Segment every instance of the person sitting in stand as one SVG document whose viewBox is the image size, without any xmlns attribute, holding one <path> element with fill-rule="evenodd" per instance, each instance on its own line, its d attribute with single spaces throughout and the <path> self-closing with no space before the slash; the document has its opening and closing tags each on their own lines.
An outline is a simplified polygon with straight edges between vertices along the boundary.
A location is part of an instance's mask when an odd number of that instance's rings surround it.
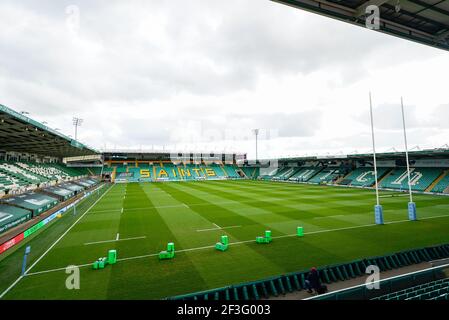
<svg viewBox="0 0 449 320">
<path fill-rule="evenodd" d="M 306 278 L 305 282 L 307 290 L 309 293 L 313 293 L 313 289 L 317 294 L 321 287 L 321 283 L 319 275 L 317 269 L 314 267 L 312 267 Z"/>
</svg>

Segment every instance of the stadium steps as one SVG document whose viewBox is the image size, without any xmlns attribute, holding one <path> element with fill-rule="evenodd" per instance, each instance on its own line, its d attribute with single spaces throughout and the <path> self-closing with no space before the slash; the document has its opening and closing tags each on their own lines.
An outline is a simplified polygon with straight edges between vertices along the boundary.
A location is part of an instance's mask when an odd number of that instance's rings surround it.
<svg viewBox="0 0 449 320">
<path fill-rule="evenodd" d="M 220 164 L 220 167 L 223 172 L 225 177 L 229 177 L 229 176 L 226 170 L 225 169 L 223 164 Z"/>
<path fill-rule="evenodd" d="M 380 186 L 382 182 L 386 179 L 393 173 L 394 169 L 395 168 L 391 168 L 385 172 L 384 175 L 379 178 L 378 176 L 378 185 Z"/>
<path fill-rule="evenodd" d="M 434 180 L 428 188 L 426 188 L 425 192 L 429 192 L 432 191 L 437 184 L 446 177 L 449 172 L 449 170 L 444 170 L 436 180 Z"/>
<path fill-rule="evenodd" d="M 329 284 L 351 280 L 365 275 L 366 268 L 370 265 L 377 265 L 382 272 L 449 257 L 449 243 L 444 245 L 404 251 L 382 256 L 356 260 L 348 263 L 325 266 L 318 268 L 320 278 L 322 283 Z M 266 279 L 215 289 L 184 295 L 166 298 L 170 300 L 226 300 L 228 301 L 241 299 L 246 300 L 252 300 L 267 299 L 271 297 L 276 297 L 297 291 L 301 291 L 305 289 L 305 280 L 309 270 L 304 270 L 297 272 L 273 277 Z"/>
<path fill-rule="evenodd" d="M 436 300 L 437 297 L 439 301 L 440 300 L 447 300 L 449 296 L 449 278 L 441 279 L 404 289 L 387 294 L 371 299 L 372 300 Z"/>
<path fill-rule="evenodd" d="M 339 184 L 346 179 L 351 176 L 352 172 L 352 170 L 345 175 L 338 178 L 335 182 L 335 184 Z"/>
</svg>

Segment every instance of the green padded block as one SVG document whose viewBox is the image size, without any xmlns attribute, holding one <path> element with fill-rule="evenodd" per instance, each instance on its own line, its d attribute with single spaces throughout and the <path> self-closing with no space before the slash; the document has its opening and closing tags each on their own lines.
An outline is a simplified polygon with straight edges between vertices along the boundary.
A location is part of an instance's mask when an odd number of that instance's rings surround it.
<svg viewBox="0 0 449 320">
<path fill-rule="evenodd" d="M 218 242 L 220 243 L 216 243 L 215 248 L 215 249 L 223 252 L 227 250 L 228 249 L 228 245 L 222 244 L 224 243 Z"/>
<path fill-rule="evenodd" d="M 422 251 L 425 257 L 426 262 L 427 261 L 431 261 L 432 259 L 427 250 L 425 249 L 422 250 Z"/>
<path fill-rule="evenodd" d="M 302 288 L 306 288 L 305 281 L 305 273 L 301 273 L 300 276 L 300 281 Z"/>
<path fill-rule="evenodd" d="M 271 238 L 271 230 L 266 230 L 265 233 L 265 238 Z"/>
<path fill-rule="evenodd" d="M 415 251 L 411 251 L 410 254 L 415 264 L 417 264 L 421 262 Z"/>
<path fill-rule="evenodd" d="M 297 276 L 296 273 L 294 276 L 293 274 L 294 286 L 295 284 L 295 289 L 299 291 L 300 289 L 301 291 L 301 287 Z"/>
<path fill-rule="evenodd" d="M 397 267 L 396 261 L 395 260 L 393 256 L 388 256 L 386 257 L 390 264 L 393 269 L 396 269 Z"/>
<path fill-rule="evenodd" d="M 234 300 L 239 300 L 239 298 L 237 288 L 234 287 L 233 290 Z"/>
<path fill-rule="evenodd" d="M 221 243 L 223 243 L 225 245 L 229 244 L 228 236 L 227 235 L 223 235 L 222 237 L 221 235 Z"/>
<path fill-rule="evenodd" d="M 257 237 L 256 238 L 256 243 L 262 244 L 266 244 L 270 243 L 270 239 L 263 237 L 259 237 L 261 236 Z"/>
<path fill-rule="evenodd" d="M 104 269 L 106 264 L 106 258 L 100 258 L 98 262 L 100 264 L 98 265 L 99 269 Z"/>
<path fill-rule="evenodd" d="M 117 260 L 117 252 L 114 248 L 113 250 L 109 250 L 108 253 L 108 264 L 115 264 Z"/>
<path fill-rule="evenodd" d="M 401 257 L 402 255 L 404 259 L 405 260 L 407 265 L 411 265 L 412 263 L 412 262 L 409 258 L 407 254 L 408 253 L 401 253 Z"/>
<path fill-rule="evenodd" d="M 376 258 L 375 260 L 376 264 L 382 272 L 386 270 L 386 268 L 381 258 Z"/>
<path fill-rule="evenodd" d="M 359 263 L 356 262 L 352 264 L 354 264 L 354 270 L 357 276 L 361 276 L 362 274 L 361 269 L 360 271 Z"/>
<path fill-rule="evenodd" d="M 446 246 L 444 245 L 442 245 L 438 247 L 438 249 L 444 258 L 446 258 L 448 256 L 448 252 Z"/>
<path fill-rule="evenodd" d="M 99 263 L 100 262 L 96 261 L 92 264 L 92 268 L 95 270 L 97 270 L 99 267 Z"/>
<path fill-rule="evenodd" d="M 246 285 L 244 285 L 242 289 L 243 296 L 244 300 L 250 300 L 249 297 L 248 290 Z"/>
<path fill-rule="evenodd" d="M 293 290 L 291 283 L 290 278 L 291 277 L 287 276 L 286 275 L 285 280 L 287 288 L 287 289 L 290 293 L 294 291 Z"/>
<path fill-rule="evenodd" d="M 432 249 L 431 247 L 431 251 L 434 253 L 435 257 L 435 258 L 440 259 L 441 257 L 441 256 L 438 251 L 434 246 Z"/>
<path fill-rule="evenodd" d="M 325 282 L 328 284 L 332 283 L 331 282 L 329 276 L 328 271 L 327 269 L 323 269 L 322 272 L 322 273 L 324 276 Z"/>
<path fill-rule="evenodd" d="M 443 258 L 447 257 L 447 255 L 445 251 L 443 246 L 438 246 L 440 247 L 436 247 L 436 248 L 439 253 L 441 258 Z"/>
<path fill-rule="evenodd" d="M 346 268 L 346 265 L 342 265 L 338 267 L 341 269 L 342 272 L 343 277 L 344 275 L 345 280 L 349 280 L 350 278 L 349 274 Z"/>
<path fill-rule="evenodd" d="M 328 271 L 332 282 L 336 282 L 338 281 L 336 276 L 332 268 L 329 268 Z"/>
<path fill-rule="evenodd" d="M 297 235 L 298 237 L 302 237 L 304 236 L 303 227 L 297 227 Z"/>
<path fill-rule="evenodd" d="M 365 273 L 366 271 L 367 265 L 365 260 L 362 260 L 358 263 L 361 265 L 361 269 L 362 273 Z"/>
<path fill-rule="evenodd" d="M 353 269 L 352 265 L 350 263 L 348 264 L 347 265 L 348 272 L 351 278 L 355 278 L 356 276 Z"/>
<path fill-rule="evenodd" d="M 279 290 L 281 293 L 281 294 L 285 295 L 286 291 L 281 278 L 278 278 L 277 280 Z"/>
<path fill-rule="evenodd" d="M 175 247 L 173 242 L 171 242 L 167 244 L 167 250 L 168 252 L 175 251 Z"/>
<path fill-rule="evenodd" d="M 403 266 L 403 261 L 402 263 L 401 259 L 398 254 L 395 254 L 392 256 L 394 260 L 395 260 L 398 267 L 398 268 Z"/>
<path fill-rule="evenodd" d="M 412 254 L 412 251 L 408 251 L 407 253 L 406 251 L 406 255 L 409 260 L 411 263 L 412 264 L 416 264 L 414 257 Z"/>
<path fill-rule="evenodd" d="M 262 282 L 261 285 L 263 295 L 265 299 L 268 299 L 269 297 L 268 291 L 266 287 L 265 282 Z"/>
<path fill-rule="evenodd" d="M 272 290 L 272 294 L 277 297 L 278 295 L 278 291 L 277 291 L 274 283 L 273 280 L 271 280 L 269 281 L 271 292 Z"/>
<path fill-rule="evenodd" d="M 341 271 L 338 267 L 337 265 L 335 268 L 334 266 L 334 270 L 336 271 L 337 276 L 339 280 L 343 281 L 346 279 L 343 276 L 342 272 Z"/>
<path fill-rule="evenodd" d="M 174 258 L 174 252 L 161 251 L 159 254 L 159 259 L 161 260 L 170 259 Z"/>
<path fill-rule="evenodd" d="M 383 263 L 387 270 L 391 270 L 392 269 L 386 256 L 385 256 L 381 258 L 383 262 Z"/>
<path fill-rule="evenodd" d="M 252 288 L 253 296 L 254 300 L 259 300 L 260 298 L 257 288 L 258 287 L 254 284 L 253 283 Z"/>
</svg>

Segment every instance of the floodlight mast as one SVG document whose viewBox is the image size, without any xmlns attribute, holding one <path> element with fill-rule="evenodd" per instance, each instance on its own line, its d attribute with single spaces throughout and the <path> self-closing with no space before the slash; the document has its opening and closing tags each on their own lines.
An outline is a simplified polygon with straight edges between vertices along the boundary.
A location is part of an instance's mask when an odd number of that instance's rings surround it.
<svg viewBox="0 0 449 320">
<path fill-rule="evenodd" d="M 253 133 L 255 134 L 255 138 L 256 154 L 256 165 L 258 161 L 258 141 L 259 129 L 253 129 Z"/>
<path fill-rule="evenodd" d="M 83 121 L 83 119 L 75 117 L 73 117 L 73 124 L 75 127 L 75 141 L 77 141 L 77 130 L 80 125 L 81 127 L 81 125 Z"/>
</svg>

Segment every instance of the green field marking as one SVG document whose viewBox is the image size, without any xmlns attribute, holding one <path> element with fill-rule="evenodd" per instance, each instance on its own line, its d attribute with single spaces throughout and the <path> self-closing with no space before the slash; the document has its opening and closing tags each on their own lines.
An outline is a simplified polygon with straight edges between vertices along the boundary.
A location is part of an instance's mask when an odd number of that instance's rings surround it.
<svg viewBox="0 0 449 320">
<path fill-rule="evenodd" d="M 15 281 L 0 294 L 0 300 L 23 279 L 44 257 L 63 239 L 65 235 L 69 233 L 76 224 L 83 219 L 96 204 L 103 199 L 103 197 L 114 187 L 110 187 L 83 213 L 78 218 L 74 223 L 70 225 L 66 231 L 52 244 L 48 248 L 45 252 L 32 262 L 32 264 L 25 270 L 24 274 L 19 276 Z"/>
<path fill-rule="evenodd" d="M 381 255 L 408 249 L 449 242 L 448 198 L 422 194 L 415 194 L 419 221 L 409 222 L 407 218 L 407 197 L 382 197 L 386 224 L 381 227 L 374 224 L 374 191 L 370 189 L 357 189 L 256 181 L 203 181 L 187 182 L 118 184 L 106 194 L 74 228 L 24 277 L 5 295 L 4 299 L 156 299 L 250 281 L 322 265 L 339 263 L 370 256 Z M 65 288 L 65 266 L 71 264 L 81 266 L 81 290 L 70 291 Z M 91 262 L 114 248 L 118 250 L 118 263 L 100 271 L 90 269 Z M 159 251 L 165 248 L 168 241 L 175 241 L 176 250 L 175 260 L 159 261 L 157 257 Z M 268 245 L 257 245 L 254 240 L 267 229 L 273 230 L 273 242 Z M 214 245 L 224 233 L 230 237 L 229 249 L 225 252 L 215 250 Z M 297 225 L 303 226 L 305 235 L 302 239 L 296 236 Z M 31 236 L 31 245 L 41 237 L 39 231 Z M 307 213 L 295 215 L 301 205 Z M 3 266 L 10 259 L 0 260 L 0 272 Z M 197 232 L 199 229 L 215 229 L 207 232 Z M 217 229 L 222 227 L 241 226 L 237 228 Z M 101 243 L 84 244 L 97 241 Z"/>
<path fill-rule="evenodd" d="M 200 287 L 205 287 L 205 282 L 192 261 L 188 257 L 177 263 L 177 257 L 172 261 L 159 261 L 155 259 L 144 264 L 129 259 L 127 264 L 121 264 L 111 269 L 111 277 L 114 281 L 109 282 L 107 293 L 108 299 L 139 298 L 151 298 L 153 292 L 163 293 L 178 288 L 179 284 L 179 277 L 185 277 Z M 140 255 L 144 252 L 157 252 L 165 249 L 168 242 L 174 242 L 177 250 L 182 250 L 182 244 L 176 235 L 161 216 L 157 209 L 128 212 L 128 208 L 143 207 L 154 207 L 152 200 L 146 195 L 141 184 L 127 184 L 127 196 L 123 204 L 124 212 L 121 216 L 119 234 L 140 234 L 148 236 L 136 246 L 129 242 L 116 242 L 116 248 L 119 256 L 125 253 L 129 255 Z M 174 271 L 170 267 L 176 263 L 182 264 L 185 271 L 178 268 Z M 134 291 L 124 293 L 122 287 L 135 286 Z M 145 281 L 141 278 L 145 274 Z"/>
</svg>

